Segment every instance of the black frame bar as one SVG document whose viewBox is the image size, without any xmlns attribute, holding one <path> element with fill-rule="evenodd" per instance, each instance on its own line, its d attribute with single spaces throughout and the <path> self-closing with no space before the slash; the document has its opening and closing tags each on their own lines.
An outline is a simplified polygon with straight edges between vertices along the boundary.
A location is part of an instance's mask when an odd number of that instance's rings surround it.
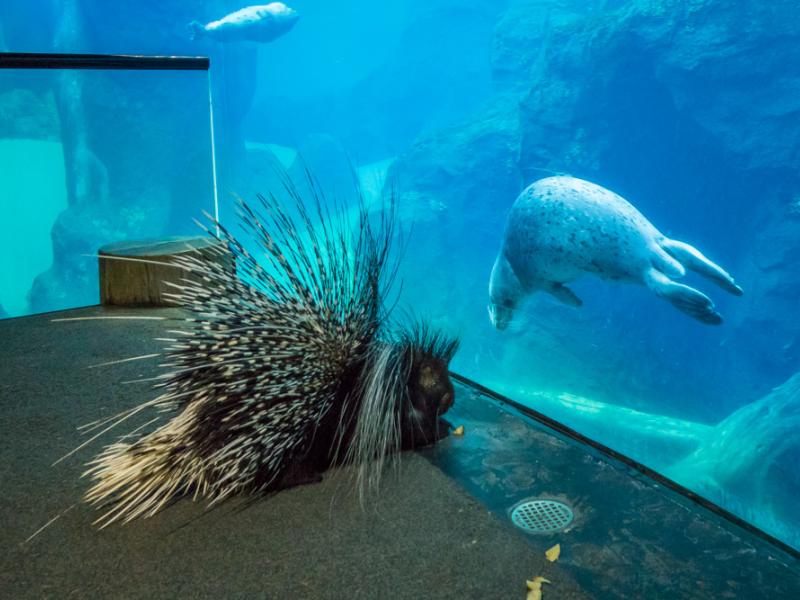
<svg viewBox="0 0 800 600">
<path fill-rule="evenodd" d="M 208 71 L 210 64 L 209 57 L 122 55 L 88 54 L 38 53 L 28 53 L 2 52 L 0 56 L 0 69 L 88 69 L 111 70 L 185 70 Z"/>
<path fill-rule="evenodd" d="M 793 559 L 800 560 L 800 551 L 709 500 L 641 463 L 607 446 L 588 437 L 560 422 L 538 411 L 494 391 L 464 376 L 450 371 L 451 377 L 458 382 L 476 389 L 486 396 L 498 402 L 512 407 L 520 413 L 561 434 L 593 449 L 635 470 L 661 485 L 685 497 L 689 500 L 772 545 Z"/>
</svg>

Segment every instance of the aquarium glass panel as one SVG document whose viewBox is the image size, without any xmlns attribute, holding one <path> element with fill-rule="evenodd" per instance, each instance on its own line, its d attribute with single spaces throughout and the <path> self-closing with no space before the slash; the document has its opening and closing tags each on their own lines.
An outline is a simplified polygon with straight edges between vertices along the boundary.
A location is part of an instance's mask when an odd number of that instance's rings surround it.
<svg viewBox="0 0 800 600">
<path fill-rule="evenodd" d="M 49 69 L 0 69 L 0 210 L 6 223 L 4 253 L 0 266 L 0 315 L 10 317 L 95 304 L 99 301 L 97 255 L 99 247 L 115 242 L 201 234 L 192 219 L 215 211 L 210 128 L 208 77 L 206 71 L 153 71 Z"/>
<path fill-rule="evenodd" d="M 59 0 L 0 7 L 0 48 L 23 51 L 113 52 L 210 56 L 222 222 L 236 223 L 231 198 L 282 192 L 281 169 L 310 197 L 305 173 L 312 173 L 329 200 L 356 206 L 355 180 L 371 210 L 393 195 L 403 236 L 395 319 L 421 317 L 462 336 L 453 370 L 561 422 L 673 479 L 798 548 L 800 543 L 800 344 L 800 177 L 798 143 L 800 136 L 800 24 L 792 2 L 505 0 L 486 2 L 451 0 L 355 0 L 348 2 L 286 1 L 301 14 L 297 24 L 268 41 L 249 41 L 245 30 L 214 31 L 210 24 L 245 5 L 229 1 L 108 3 Z M 0 73 L 0 197 L 8 241 L 0 267 L 4 309 L 12 315 L 96 302 L 96 265 L 90 255 L 106 240 L 192 232 L 191 217 L 212 206 L 206 79 L 197 73 Z M 490 317 L 490 280 L 496 263 L 498 282 L 493 321 Z M 531 183 L 558 176 L 533 188 L 512 213 L 515 200 Z M 558 495 L 556 483 L 541 492 Z"/>
</svg>

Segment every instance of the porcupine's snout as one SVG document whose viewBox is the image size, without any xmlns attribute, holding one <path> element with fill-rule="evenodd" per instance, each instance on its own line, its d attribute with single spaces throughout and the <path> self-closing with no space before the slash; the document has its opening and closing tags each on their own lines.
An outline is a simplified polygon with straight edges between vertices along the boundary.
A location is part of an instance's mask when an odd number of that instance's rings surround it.
<svg viewBox="0 0 800 600">
<path fill-rule="evenodd" d="M 452 406 L 455 394 L 454 388 L 449 376 L 448 366 L 445 361 L 432 358 L 427 358 L 413 371 L 409 387 L 410 403 L 402 424 L 402 445 L 404 449 L 416 448 L 431 445 L 446 435 L 448 425 L 440 419 Z"/>
</svg>

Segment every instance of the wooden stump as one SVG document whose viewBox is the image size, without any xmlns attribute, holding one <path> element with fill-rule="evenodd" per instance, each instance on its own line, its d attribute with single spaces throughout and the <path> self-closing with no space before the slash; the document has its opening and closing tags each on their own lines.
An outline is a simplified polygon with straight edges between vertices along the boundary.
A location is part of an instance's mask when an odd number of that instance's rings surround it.
<svg viewBox="0 0 800 600">
<path fill-rule="evenodd" d="M 234 268 L 230 255 L 220 255 L 214 252 L 215 248 L 221 247 L 224 243 L 217 238 L 207 237 L 172 237 L 153 240 L 129 241 L 105 245 L 98 251 L 99 259 L 100 298 L 102 305 L 133 306 L 176 306 L 174 301 L 163 296 L 165 292 L 175 292 L 173 287 L 165 285 L 166 282 L 181 283 L 183 279 L 200 280 L 196 274 L 170 264 L 174 257 L 199 252 L 203 259 L 225 265 L 228 269 Z M 132 260 L 121 260 L 109 257 L 140 259 L 149 262 L 139 262 Z"/>
</svg>

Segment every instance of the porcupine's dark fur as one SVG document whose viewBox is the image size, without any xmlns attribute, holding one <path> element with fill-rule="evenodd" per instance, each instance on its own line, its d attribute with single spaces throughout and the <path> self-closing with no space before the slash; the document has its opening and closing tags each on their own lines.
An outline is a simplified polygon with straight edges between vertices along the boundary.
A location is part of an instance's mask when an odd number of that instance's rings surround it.
<svg viewBox="0 0 800 600">
<path fill-rule="evenodd" d="M 169 421 L 133 442 L 124 439 L 105 448 L 86 471 L 95 482 L 86 495 L 87 501 L 107 510 L 97 521 L 101 526 L 154 514 L 182 493 L 207 498 L 213 504 L 240 492 L 257 493 L 288 487 L 342 459 L 357 466 L 360 491 L 377 484 L 384 461 L 403 449 L 434 443 L 442 434 L 438 419 L 452 404 L 454 394 L 447 367 L 458 342 L 421 324 L 393 333 L 387 331 L 383 302 L 393 274 L 389 247 L 393 234 L 393 206 L 375 225 L 362 205 L 354 232 L 341 210 L 330 212 L 314 190 L 315 211 L 309 211 L 291 181 L 285 182 L 298 216 L 291 216 L 274 196 L 260 197 L 258 211 L 240 201 L 242 224 L 267 259 L 263 265 L 230 233 L 214 220 L 208 230 L 221 232 L 223 263 L 235 261 L 237 271 L 190 254 L 180 266 L 202 276 L 200 283 L 187 280 L 173 292 L 175 300 L 192 312 L 166 351 L 168 372 L 160 377 L 161 395 L 128 413 L 150 408 L 174 413 Z"/>
</svg>

